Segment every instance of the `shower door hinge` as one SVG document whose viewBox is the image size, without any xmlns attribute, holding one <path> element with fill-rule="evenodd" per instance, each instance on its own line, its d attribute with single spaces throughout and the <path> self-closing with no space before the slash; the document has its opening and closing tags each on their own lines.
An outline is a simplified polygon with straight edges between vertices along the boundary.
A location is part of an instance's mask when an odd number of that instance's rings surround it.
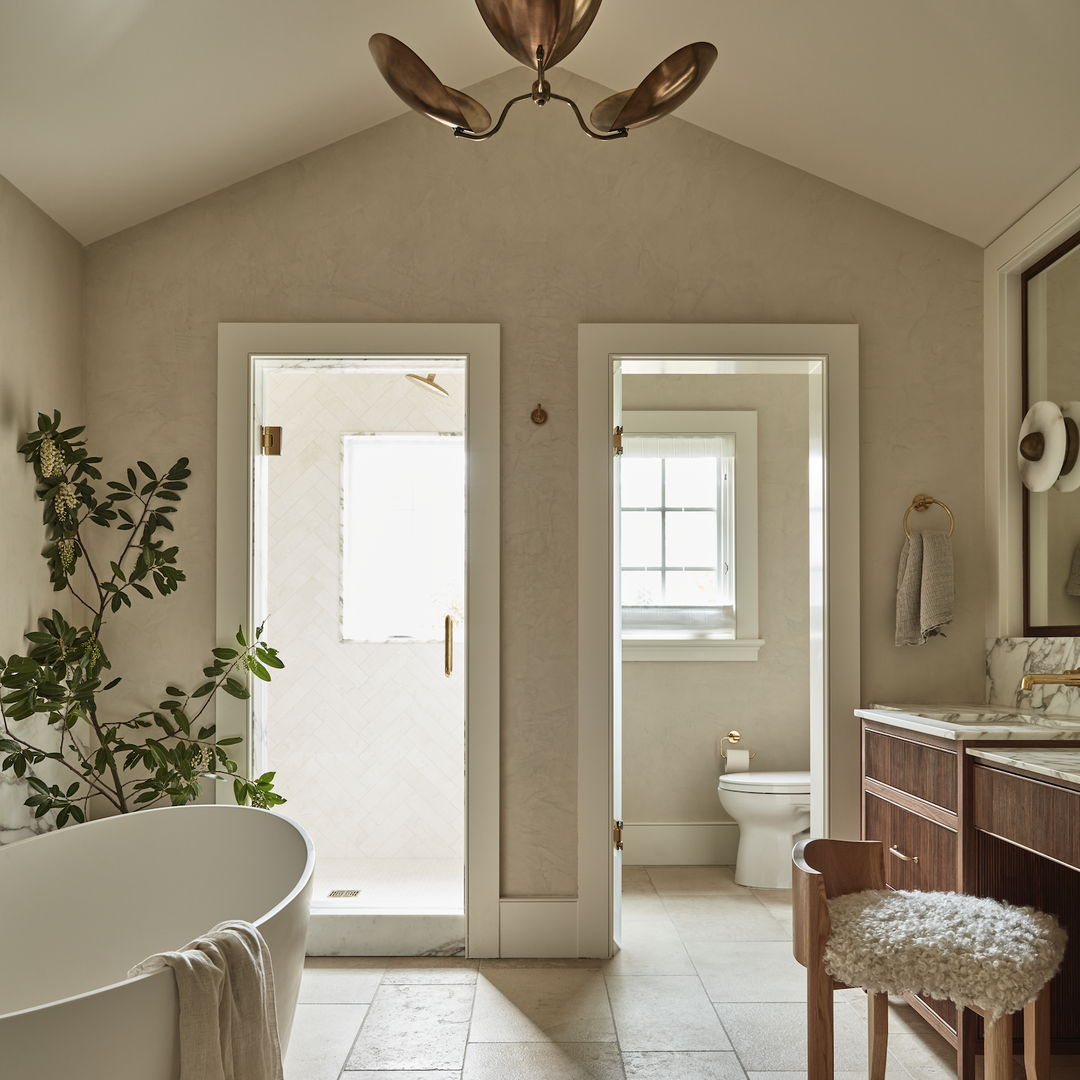
<svg viewBox="0 0 1080 1080">
<path fill-rule="evenodd" d="M 616 819 L 613 823 L 613 844 L 615 849 L 619 851 L 623 851 L 623 842 L 622 837 L 623 821 Z"/>
<path fill-rule="evenodd" d="M 281 452 L 282 427 L 274 427 L 260 426 L 260 439 L 261 451 L 262 455 L 280 456 Z"/>
<path fill-rule="evenodd" d="M 623 431 L 622 425 L 614 427 L 613 438 L 613 456 L 621 456 L 623 453 L 622 439 Z"/>
</svg>

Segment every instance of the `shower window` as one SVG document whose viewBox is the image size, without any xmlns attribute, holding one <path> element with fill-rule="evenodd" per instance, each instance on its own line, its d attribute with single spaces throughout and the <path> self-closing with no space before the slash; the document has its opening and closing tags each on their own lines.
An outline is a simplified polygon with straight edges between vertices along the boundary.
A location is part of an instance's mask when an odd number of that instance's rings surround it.
<svg viewBox="0 0 1080 1080">
<path fill-rule="evenodd" d="M 464 438 L 459 434 L 425 433 L 350 435 L 343 438 L 343 505 L 341 631 L 344 642 L 442 642 L 447 614 L 459 622 L 463 613 L 464 575 Z"/>
</svg>

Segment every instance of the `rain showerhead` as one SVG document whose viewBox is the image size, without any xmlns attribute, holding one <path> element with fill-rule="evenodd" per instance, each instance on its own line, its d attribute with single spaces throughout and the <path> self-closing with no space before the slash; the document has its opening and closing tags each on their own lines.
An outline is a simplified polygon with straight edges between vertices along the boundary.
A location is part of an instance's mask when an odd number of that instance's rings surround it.
<svg viewBox="0 0 1080 1080">
<path fill-rule="evenodd" d="M 410 373 L 405 376 L 430 392 L 439 396 L 449 397 L 449 392 L 435 382 L 435 373 L 430 374 L 425 377 L 415 374 Z"/>
</svg>

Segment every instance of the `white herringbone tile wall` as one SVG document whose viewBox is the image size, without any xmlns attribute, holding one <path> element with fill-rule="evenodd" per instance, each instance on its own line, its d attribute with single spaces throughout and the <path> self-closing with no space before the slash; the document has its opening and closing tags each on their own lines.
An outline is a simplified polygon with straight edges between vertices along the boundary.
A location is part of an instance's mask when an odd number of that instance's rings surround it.
<svg viewBox="0 0 1080 1080">
<path fill-rule="evenodd" d="M 448 680 L 443 673 L 443 643 L 393 644 L 342 643 L 340 633 L 341 435 L 362 432 L 463 431 L 464 376 L 441 372 L 437 379 L 451 394 L 447 400 L 426 392 L 399 375 L 282 372 L 269 376 L 267 423 L 283 427 L 282 456 L 269 459 L 268 610 L 267 639 L 278 648 L 286 665 L 267 688 L 267 767 L 276 771 L 275 787 L 289 799 L 283 810 L 311 833 L 318 861 L 358 858 L 403 859 L 462 859 L 464 847 L 464 687 L 461 667 Z"/>
</svg>

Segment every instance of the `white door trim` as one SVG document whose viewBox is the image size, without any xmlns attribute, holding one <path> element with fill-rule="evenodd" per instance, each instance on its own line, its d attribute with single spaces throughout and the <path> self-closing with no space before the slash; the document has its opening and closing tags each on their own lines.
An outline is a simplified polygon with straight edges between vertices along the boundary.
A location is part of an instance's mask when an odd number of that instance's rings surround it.
<svg viewBox="0 0 1080 1080">
<path fill-rule="evenodd" d="M 468 402 L 468 579 L 469 643 L 466 680 L 466 939 L 468 956 L 499 956 L 499 773 L 500 327 L 496 324 L 229 323 L 218 325 L 217 572 L 217 639 L 223 645 L 233 640 L 238 623 L 250 627 L 252 611 L 252 464 L 259 441 L 253 418 L 253 356 L 467 356 Z M 218 735 L 245 737 L 245 753 L 252 745 L 250 707 L 229 698 L 217 704 Z M 217 802 L 232 802 L 231 785 L 218 784 Z"/>
<path fill-rule="evenodd" d="M 579 499 L 578 723 L 579 727 L 578 826 L 578 956 L 609 956 L 612 948 L 612 840 L 611 835 L 613 646 L 609 632 L 613 582 L 610 544 L 611 356 L 791 358 L 822 357 L 823 366 L 826 545 L 824 568 L 826 609 L 822 643 L 825 706 L 818 731 L 811 731 L 811 770 L 818 795 L 814 826 L 818 834 L 854 838 L 859 835 L 858 777 L 859 749 L 858 727 L 853 713 L 860 703 L 858 326 L 798 324 L 582 324 L 578 336 Z M 852 781 L 830 786 L 829 774 Z"/>
</svg>

